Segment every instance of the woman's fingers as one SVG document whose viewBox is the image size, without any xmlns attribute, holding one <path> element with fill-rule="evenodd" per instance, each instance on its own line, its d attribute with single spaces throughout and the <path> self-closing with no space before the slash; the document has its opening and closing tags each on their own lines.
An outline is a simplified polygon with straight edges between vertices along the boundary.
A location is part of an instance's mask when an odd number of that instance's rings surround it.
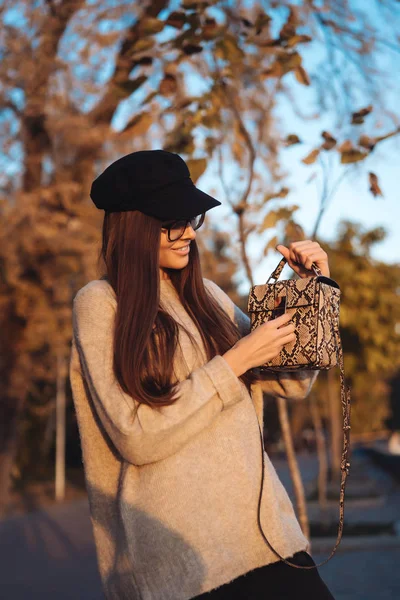
<svg viewBox="0 0 400 600">
<path fill-rule="evenodd" d="M 277 335 L 279 339 L 280 339 L 290 334 L 294 333 L 295 329 L 295 325 L 291 323 L 291 324 L 284 326 L 280 327 L 277 331 Z"/>
<path fill-rule="evenodd" d="M 290 256 L 294 261 L 305 266 L 305 263 L 310 255 L 316 253 L 319 249 L 322 251 L 318 243 L 307 240 L 303 242 L 296 242 L 289 245 Z"/>
<path fill-rule="evenodd" d="M 324 260 L 324 255 L 325 253 L 317 251 L 308 255 L 305 260 L 304 265 L 307 269 L 311 270 L 312 269 L 312 265 L 314 262 L 317 266 L 320 261 Z"/>
<path fill-rule="evenodd" d="M 284 313 L 278 317 L 268 322 L 269 323 L 277 327 L 278 328 L 290 321 L 292 317 L 292 314 L 285 312 L 287 313 Z"/>
<path fill-rule="evenodd" d="M 327 253 L 322 249 L 318 242 L 315 242 L 311 240 L 304 240 L 297 242 L 293 242 L 289 245 L 289 249 L 281 245 L 277 245 L 277 250 L 285 257 L 288 263 L 295 272 L 302 277 L 306 277 L 313 274 L 312 265 L 314 262 L 320 269 L 322 274 L 329 277 L 330 275 L 328 259 Z"/>
</svg>

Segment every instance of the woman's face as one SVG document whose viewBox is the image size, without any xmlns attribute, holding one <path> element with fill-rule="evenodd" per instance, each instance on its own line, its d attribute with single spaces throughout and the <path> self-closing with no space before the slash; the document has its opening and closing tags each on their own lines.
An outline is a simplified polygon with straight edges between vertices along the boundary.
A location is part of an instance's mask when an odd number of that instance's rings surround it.
<svg viewBox="0 0 400 600">
<path fill-rule="evenodd" d="M 189 223 L 180 239 L 172 242 L 168 241 L 167 231 L 161 231 L 160 248 L 159 256 L 160 274 L 161 279 L 169 279 L 168 275 L 163 270 L 163 268 L 182 269 L 188 264 L 190 251 L 190 242 L 196 238 L 196 233 L 193 229 Z M 189 248 L 185 248 L 181 251 L 177 250 L 189 245 Z"/>
</svg>

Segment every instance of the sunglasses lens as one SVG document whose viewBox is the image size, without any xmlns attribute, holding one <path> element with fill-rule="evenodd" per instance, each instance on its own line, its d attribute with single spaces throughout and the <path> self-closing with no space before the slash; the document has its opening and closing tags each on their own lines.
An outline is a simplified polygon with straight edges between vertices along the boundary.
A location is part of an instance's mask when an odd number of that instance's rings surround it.
<svg viewBox="0 0 400 600">
<path fill-rule="evenodd" d="M 188 221 L 186 220 L 179 220 L 170 224 L 167 228 L 169 231 L 169 237 L 170 241 L 175 241 L 180 238 L 183 234 L 186 228 Z M 195 230 L 201 226 L 204 221 L 205 213 L 203 213 L 193 218 L 189 221 L 190 223 L 191 227 Z"/>
</svg>

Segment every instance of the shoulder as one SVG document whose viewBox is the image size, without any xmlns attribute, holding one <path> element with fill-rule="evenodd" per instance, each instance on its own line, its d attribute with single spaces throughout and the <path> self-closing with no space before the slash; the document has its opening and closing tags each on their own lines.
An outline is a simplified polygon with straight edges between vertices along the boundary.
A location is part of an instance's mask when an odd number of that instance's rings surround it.
<svg viewBox="0 0 400 600">
<path fill-rule="evenodd" d="M 240 307 L 236 305 L 226 292 L 225 292 L 214 282 L 208 279 L 203 278 L 204 285 L 213 295 L 231 319 L 237 326 L 242 336 L 247 335 L 250 331 L 250 319 L 248 315 L 242 311 Z"/>
<path fill-rule="evenodd" d="M 203 281 L 206 288 L 216 299 L 223 307 L 229 309 L 232 307 L 233 303 L 229 296 L 213 281 L 203 277 Z"/>
<path fill-rule="evenodd" d="M 110 284 L 103 280 L 92 280 L 78 290 L 73 299 L 73 304 L 74 310 L 91 305 L 89 306 L 94 309 L 96 305 L 103 306 L 107 305 L 112 306 L 116 306 L 116 299 L 114 291 Z"/>
<path fill-rule="evenodd" d="M 219 295 L 222 293 L 224 294 L 223 290 L 214 282 L 212 280 L 203 277 L 203 282 L 206 289 L 210 291 L 213 295 Z"/>
</svg>

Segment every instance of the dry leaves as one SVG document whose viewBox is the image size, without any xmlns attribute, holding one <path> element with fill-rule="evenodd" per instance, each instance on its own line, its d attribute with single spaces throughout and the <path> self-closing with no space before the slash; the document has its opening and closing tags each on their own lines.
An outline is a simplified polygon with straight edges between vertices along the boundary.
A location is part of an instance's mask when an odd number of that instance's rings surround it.
<svg viewBox="0 0 400 600">
<path fill-rule="evenodd" d="M 383 196 L 383 194 L 380 187 L 378 182 L 378 178 L 376 174 L 372 172 L 369 172 L 369 180 L 370 186 L 369 190 L 370 190 L 374 197 L 377 197 L 378 195 Z"/>
</svg>

